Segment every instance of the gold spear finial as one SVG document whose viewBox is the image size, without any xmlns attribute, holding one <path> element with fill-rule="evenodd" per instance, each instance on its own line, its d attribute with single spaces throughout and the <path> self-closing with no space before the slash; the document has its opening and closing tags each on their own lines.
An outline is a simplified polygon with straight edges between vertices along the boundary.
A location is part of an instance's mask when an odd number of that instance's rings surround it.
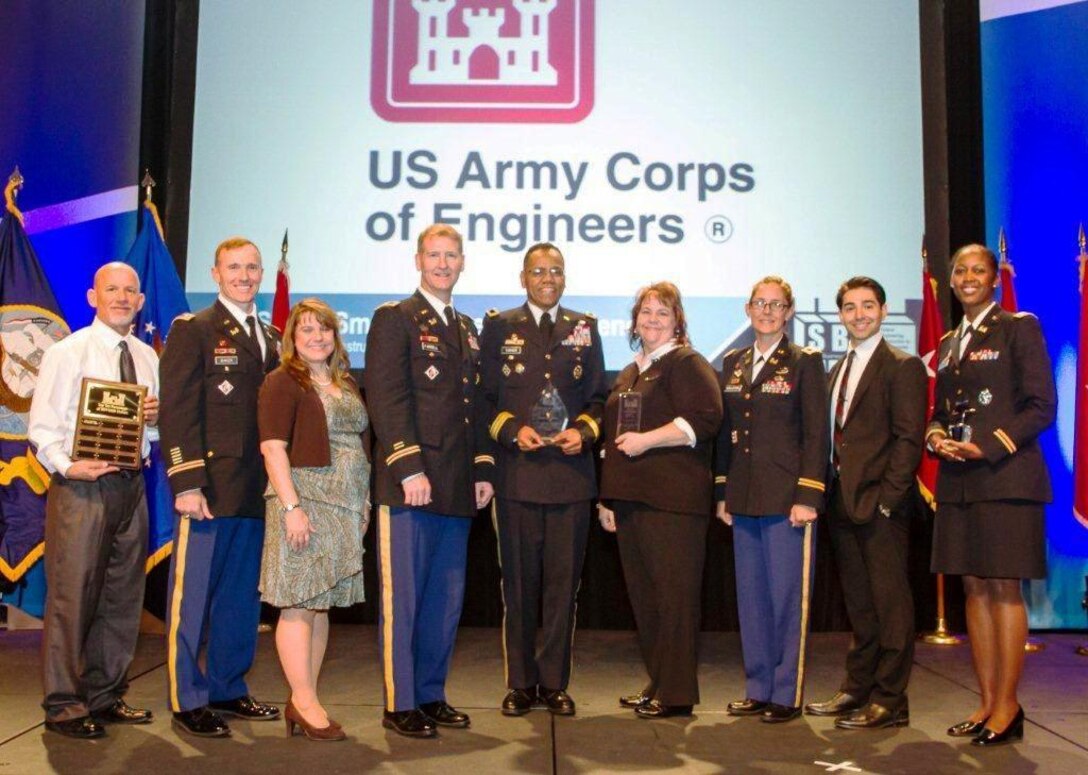
<svg viewBox="0 0 1088 775">
<path fill-rule="evenodd" d="M 999 230 L 999 251 L 1002 261 L 1007 261 L 1007 251 L 1008 253 L 1007 241 L 1003 225 Z"/>
<path fill-rule="evenodd" d="M 6 210 L 19 220 L 20 224 L 24 224 L 24 219 L 23 215 L 16 205 L 16 201 L 18 194 L 24 183 L 24 179 L 17 165 L 16 166 L 8 179 L 4 190 L 4 194 Z"/>
<path fill-rule="evenodd" d="M 149 169 L 145 168 L 145 173 L 139 185 L 144 188 L 145 194 L 145 202 L 149 204 L 152 200 L 152 189 L 157 185 L 155 180 L 150 176 Z"/>
<path fill-rule="evenodd" d="M 921 243 L 920 253 L 922 261 L 924 271 L 928 269 L 928 252 L 926 242 L 926 236 L 923 232 Z"/>
</svg>

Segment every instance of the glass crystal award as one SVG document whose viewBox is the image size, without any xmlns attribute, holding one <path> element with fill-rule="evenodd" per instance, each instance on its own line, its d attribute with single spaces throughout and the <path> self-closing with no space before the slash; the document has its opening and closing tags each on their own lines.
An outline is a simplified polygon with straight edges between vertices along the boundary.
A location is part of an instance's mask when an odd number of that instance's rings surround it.
<svg viewBox="0 0 1088 775">
<path fill-rule="evenodd" d="M 555 436 L 566 429 L 569 419 L 569 413 L 557 390 L 549 379 L 531 410 L 530 425 L 545 443 L 552 443 Z"/>
<path fill-rule="evenodd" d="M 642 395 L 634 391 L 624 391 L 619 394 L 617 433 L 617 437 L 627 432 L 640 432 L 642 405 Z"/>
<path fill-rule="evenodd" d="M 961 442 L 970 442 L 972 438 L 973 432 L 972 426 L 967 422 L 971 414 L 975 413 L 976 409 L 969 407 L 969 403 L 968 399 L 960 399 L 955 402 L 953 409 L 950 414 L 951 420 L 949 427 L 949 435 L 954 441 Z"/>
</svg>

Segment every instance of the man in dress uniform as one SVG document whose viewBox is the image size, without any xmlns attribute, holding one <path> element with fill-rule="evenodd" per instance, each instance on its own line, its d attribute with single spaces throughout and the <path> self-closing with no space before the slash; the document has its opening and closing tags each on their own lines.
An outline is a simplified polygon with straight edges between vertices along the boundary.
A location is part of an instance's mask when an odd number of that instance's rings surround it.
<svg viewBox="0 0 1088 775">
<path fill-rule="evenodd" d="M 203 737 L 227 737 L 231 732 L 220 714 L 251 720 L 278 719 L 280 710 L 250 697 L 244 677 L 254 661 L 260 604 L 257 588 L 264 532 L 266 474 L 260 453 L 257 425 L 257 393 L 265 375 L 278 365 L 278 333 L 258 320 L 254 301 L 263 273 L 260 251 L 250 240 L 234 236 L 217 246 L 212 275 L 220 290 L 217 301 L 206 310 L 181 316 L 173 322 L 161 361 L 162 395 L 161 443 L 177 511 L 170 568 L 167 625 L 169 703 L 177 730 Z M 197 663 L 203 646 L 206 654 L 206 670 Z"/>
<path fill-rule="evenodd" d="M 918 500 L 914 476 L 922 453 L 926 411 L 926 371 L 921 360 L 890 345 L 879 331 L 887 313 L 885 288 L 869 277 L 853 277 L 842 284 L 835 299 L 849 338 L 848 353 L 829 374 L 830 415 L 833 441 L 831 489 L 829 496 L 829 532 L 854 636 L 846 660 L 846 675 L 840 689 L 830 700 L 805 705 L 806 714 L 838 717 L 836 727 L 852 729 L 874 729 L 909 724 L 909 710 L 906 692 L 914 649 L 914 612 L 908 574 L 909 524 Z"/>
<path fill-rule="evenodd" d="M 406 736 L 434 737 L 437 725 L 467 728 L 470 718 L 446 703 L 445 683 L 462 607 L 467 546 L 472 517 L 491 500 L 494 456 L 476 400 L 479 348 L 474 320 L 453 308 L 452 291 L 465 265 L 461 235 L 449 225 L 434 224 L 419 234 L 415 264 L 420 273 L 420 287 L 411 297 L 382 305 L 374 313 L 367 339 L 365 383 L 369 414 L 376 437 L 375 470 L 380 582 L 380 643 L 383 661 L 385 704 L 383 726 Z"/>
<path fill-rule="evenodd" d="M 99 268 L 86 298 L 96 312 L 92 324 L 45 350 L 29 413 L 28 436 L 39 460 L 52 476 L 46 507 L 46 569 L 49 585 L 44 621 L 43 650 L 45 729 L 70 737 L 90 740 L 106 734 L 102 723 L 149 723 L 153 713 L 125 704 L 126 676 L 136 646 L 144 589 L 144 569 L 147 547 L 148 515 L 142 473 L 97 460 L 71 459 L 83 377 L 139 384 L 149 388 L 143 409 L 146 431 L 141 455 L 148 456 L 158 412 L 158 358 L 153 350 L 130 333 L 131 324 L 144 302 L 138 277 L 130 266 L 114 261 Z"/>
<path fill-rule="evenodd" d="M 492 512 L 498 537 L 504 607 L 504 652 L 508 692 L 501 706 L 505 715 L 525 715 L 538 700 L 556 715 L 574 715 L 575 703 L 566 692 L 570 675 L 575 603 L 588 537 L 591 501 L 597 494 L 592 448 L 599 436 L 603 404 L 608 391 L 596 318 L 558 305 L 565 287 L 565 261 L 559 249 L 548 243 L 539 243 L 526 252 L 520 278 L 529 298 L 525 304 L 504 312 L 488 311 L 481 339 L 481 376 L 490 435 L 498 444 L 497 498 Z M 541 394 L 558 395 L 568 415 L 559 431 L 534 427 L 534 406 L 539 416 Z M 537 617 L 543 600 L 543 632 L 540 652 L 536 651 Z"/>
</svg>

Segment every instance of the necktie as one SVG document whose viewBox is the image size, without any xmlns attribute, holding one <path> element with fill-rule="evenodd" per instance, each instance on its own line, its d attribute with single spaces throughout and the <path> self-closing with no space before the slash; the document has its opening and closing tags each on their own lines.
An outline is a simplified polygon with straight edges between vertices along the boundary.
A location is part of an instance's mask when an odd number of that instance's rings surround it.
<svg viewBox="0 0 1088 775">
<path fill-rule="evenodd" d="M 124 383 L 137 384 L 137 379 L 135 366 L 133 357 L 129 349 L 127 341 L 123 340 L 119 344 L 120 351 L 119 362 L 120 381 Z"/>
<path fill-rule="evenodd" d="M 258 353 L 261 353 L 260 341 L 257 334 L 255 317 L 251 315 L 246 317 L 246 321 L 248 329 L 248 336 L 256 348 Z"/>
<path fill-rule="evenodd" d="M 549 343 L 551 338 L 552 332 L 554 327 L 554 323 L 549 312 L 545 311 L 542 315 L 540 321 L 540 329 L 545 343 Z"/>
<path fill-rule="evenodd" d="M 955 360 L 957 363 L 961 360 L 968 338 L 972 335 L 974 330 L 972 326 L 968 324 L 960 335 L 958 340 L 956 343 L 956 355 Z"/>
<path fill-rule="evenodd" d="M 764 361 L 764 357 L 761 353 L 755 360 L 753 364 L 752 370 L 751 381 L 754 382 L 758 376 Z"/>
<path fill-rule="evenodd" d="M 835 419 L 833 433 L 833 463 L 837 473 L 840 466 L 840 453 L 843 435 L 843 426 L 845 415 L 847 392 L 851 369 L 856 355 L 855 351 L 851 351 L 848 355 L 843 371 L 836 400 L 835 411 Z"/>
<path fill-rule="evenodd" d="M 460 351 L 460 334 L 459 327 L 457 323 L 452 305 L 445 305 L 444 312 L 445 322 L 448 327 L 453 339 L 456 349 Z"/>
</svg>

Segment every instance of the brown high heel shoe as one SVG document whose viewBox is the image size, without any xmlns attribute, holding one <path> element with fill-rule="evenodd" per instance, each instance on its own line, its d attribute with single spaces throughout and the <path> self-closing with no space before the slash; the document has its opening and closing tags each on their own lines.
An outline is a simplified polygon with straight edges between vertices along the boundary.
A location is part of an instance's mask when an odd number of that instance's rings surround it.
<svg viewBox="0 0 1088 775">
<path fill-rule="evenodd" d="M 338 741 L 346 739 L 346 735 L 341 727 L 330 722 L 328 726 L 321 728 L 314 727 L 306 721 L 289 700 L 284 710 L 287 736 L 291 738 L 300 727 L 307 739 L 315 741 Z"/>
</svg>

